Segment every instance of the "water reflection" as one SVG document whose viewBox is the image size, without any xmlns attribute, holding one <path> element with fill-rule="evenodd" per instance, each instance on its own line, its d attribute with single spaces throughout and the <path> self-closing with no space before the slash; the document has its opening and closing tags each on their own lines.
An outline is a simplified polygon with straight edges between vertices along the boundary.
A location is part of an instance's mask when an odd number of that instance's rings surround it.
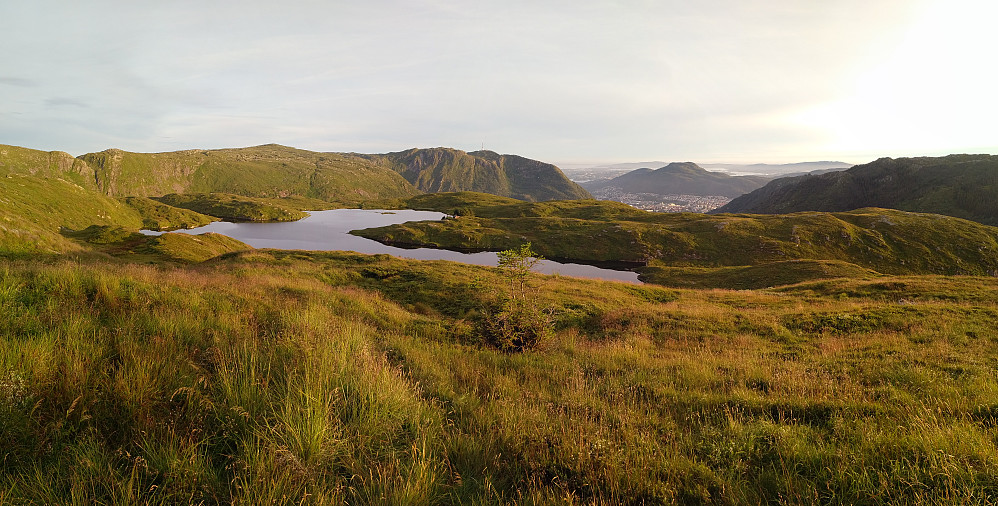
<svg viewBox="0 0 998 506">
<path fill-rule="evenodd" d="M 385 245 L 373 240 L 350 235 L 349 231 L 401 223 L 409 221 L 439 220 L 446 215 L 438 212 L 406 210 L 393 211 L 350 209 L 339 209 L 323 211 L 312 211 L 308 217 L 294 222 L 264 223 L 245 223 L 215 222 L 203 227 L 175 231 L 190 234 L 212 232 L 226 235 L 256 248 L 292 249 L 322 251 L 338 250 L 369 254 L 389 254 L 397 257 L 424 260 L 446 260 L 471 264 L 493 266 L 497 265 L 497 255 L 493 252 L 465 253 L 441 249 L 425 248 L 407 249 Z M 540 273 L 621 281 L 639 283 L 636 272 L 607 269 L 593 266 L 544 260 L 534 270 Z M 149 235 L 158 235 L 162 232 L 142 231 Z"/>
</svg>

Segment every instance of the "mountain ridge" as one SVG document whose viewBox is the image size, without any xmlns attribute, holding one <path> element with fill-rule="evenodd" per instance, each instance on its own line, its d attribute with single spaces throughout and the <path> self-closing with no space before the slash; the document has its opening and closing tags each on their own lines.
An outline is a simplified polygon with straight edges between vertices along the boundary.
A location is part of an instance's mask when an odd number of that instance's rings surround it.
<svg viewBox="0 0 998 506">
<path fill-rule="evenodd" d="M 420 191 L 431 193 L 455 191 L 475 191 L 530 201 L 593 198 L 584 188 L 568 179 L 557 166 L 517 155 L 501 154 L 487 150 L 467 152 L 452 148 L 437 147 L 433 148 L 414 148 L 402 151 L 375 155 L 362 155 L 397 172 Z"/>
<path fill-rule="evenodd" d="M 225 193 L 257 198 L 276 198 L 294 196 L 351 204 L 366 200 L 408 197 L 422 192 L 474 190 L 531 201 L 565 198 L 592 198 L 585 190 L 571 181 L 554 165 L 516 155 L 503 155 L 487 151 L 466 152 L 451 148 L 412 149 L 394 153 L 374 154 L 316 152 L 275 144 L 266 144 L 246 148 L 192 149 L 153 153 L 138 153 L 112 148 L 75 157 L 62 151 L 49 152 L 0 144 L 0 172 L 60 178 L 111 197 L 147 197 L 178 193 Z"/>
<path fill-rule="evenodd" d="M 998 225 L 998 167 L 998 156 L 983 154 L 957 154 L 940 157 L 883 158 L 842 171 L 777 179 L 754 191 L 733 200 L 712 213 L 749 213 L 776 214 L 804 211 L 820 211 L 835 212 L 867 207 L 891 208 L 904 211 L 935 213 L 967 219 L 990 225 Z"/>
<path fill-rule="evenodd" d="M 711 164 L 703 164 L 707 168 L 719 168 L 727 170 L 769 175 L 774 178 L 796 173 L 808 173 L 817 170 L 843 170 L 855 165 L 845 162 L 826 160 L 819 161 L 796 162 L 781 164 L 758 163 L 748 164 L 727 164 L 723 163 Z"/>
<path fill-rule="evenodd" d="M 734 176 L 719 172 L 708 171 L 694 162 L 673 162 L 657 169 L 640 168 L 609 180 L 594 181 L 589 183 L 582 183 L 583 187 L 591 191 L 596 191 L 603 188 L 615 187 L 629 193 L 651 193 L 663 195 L 671 194 L 712 195 L 731 197 L 736 197 L 762 186 L 772 178 L 765 176 Z"/>
<path fill-rule="evenodd" d="M 371 164 L 356 155 L 336 153 L 320 153 L 273 144 L 245 148 L 227 148 L 208 150 L 186 150 L 157 153 L 133 153 L 114 148 L 77 157 L 93 167 L 98 186 L 106 194 L 116 196 L 157 196 L 172 193 L 197 193 L 222 192 L 254 197 L 284 197 L 294 195 L 330 201 L 351 201 L 412 195 L 419 192 L 396 174 Z"/>
</svg>

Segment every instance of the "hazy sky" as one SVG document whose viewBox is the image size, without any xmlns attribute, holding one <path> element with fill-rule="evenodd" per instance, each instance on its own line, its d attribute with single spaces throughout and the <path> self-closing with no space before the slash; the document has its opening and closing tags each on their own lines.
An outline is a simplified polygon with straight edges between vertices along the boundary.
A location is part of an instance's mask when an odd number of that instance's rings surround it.
<svg viewBox="0 0 998 506">
<path fill-rule="evenodd" d="M 6 0 L 0 4 L 0 143 L 80 154 L 112 147 L 141 152 L 248 146 L 273 142 L 316 151 L 388 152 L 415 147 L 449 146 L 470 151 L 481 147 L 556 163 L 636 161 L 763 162 L 834 160 L 861 163 L 883 156 L 935 155 L 955 152 L 998 153 L 998 68 L 996 64 L 998 3 L 991 0 L 669 0 L 658 1 L 438 0 L 128 1 Z"/>
</svg>

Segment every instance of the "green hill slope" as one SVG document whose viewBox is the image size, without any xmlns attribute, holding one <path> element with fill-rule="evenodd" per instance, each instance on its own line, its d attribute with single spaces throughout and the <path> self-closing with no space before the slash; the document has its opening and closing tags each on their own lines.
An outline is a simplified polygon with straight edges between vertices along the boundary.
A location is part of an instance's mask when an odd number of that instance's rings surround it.
<svg viewBox="0 0 998 506">
<path fill-rule="evenodd" d="M 159 202 L 177 208 L 185 209 L 231 221 L 253 221 L 262 222 L 285 221 L 295 221 L 303 218 L 308 215 L 292 202 L 284 202 L 280 199 L 262 199 L 222 193 L 212 193 L 208 194 L 171 194 L 154 198 Z"/>
<path fill-rule="evenodd" d="M 893 274 L 967 274 L 990 275 L 998 271 L 998 229 L 966 220 L 944 216 L 871 208 L 839 213 L 799 213 L 784 215 L 707 215 L 687 213 L 650 213 L 611 201 L 569 201 L 503 204 L 490 201 L 478 207 L 464 205 L 470 212 L 458 218 L 436 222 L 416 222 L 358 231 L 353 233 L 387 243 L 463 249 L 503 250 L 531 241 L 535 250 L 546 257 L 587 262 L 626 262 L 656 267 L 714 268 L 761 265 L 796 260 L 836 262 L 819 268 L 793 269 L 802 273 L 789 278 L 807 280 L 809 272 L 826 278 L 835 272 L 874 271 Z M 455 204 L 453 195 L 418 196 L 420 207 L 432 209 L 434 199 L 440 203 L 437 210 L 446 211 Z M 656 281 L 656 270 L 645 269 L 646 279 Z M 841 269 L 841 261 L 856 265 L 855 269 Z M 757 276 L 760 270 L 740 274 L 741 278 Z M 733 278 L 719 273 L 713 279 Z"/>
<path fill-rule="evenodd" d="M 569 179 L 554 165 L 513 155 L 501 155 L 487 150 L 468 153 L 463 151 L 447 148 L 415 149 L 380 155 L 369 155 L 373 159 L 397 172 L 420 190 L 428 193 L 466 191 L 480 192 L 530 201 L 592 198 L 587 191 Z"/>
<path fill-rule="evenodd" d="M 770 214 L 803 211 L 842 211 L 866 207 L 877 207 L 942 214 L 968 219 L 991 225 L 998 225 L 998 155 L 950 155 L 944 157 L 884 158 L 843 171 L 775 180 L 756 191 L 735 199 L 715 212 L 745 212 Z"/>
<path fill-rule="evenodd" d="M 0 174 L 18 174 L 35 176 L 60 178 L 92 190 L 97 188 L 94 171 L 86 162 L 73 157 L 68 153 L 57 151 L 49 152 L 14 146 L 0 144 Z"/>
<path fill-rule="evenodd" d="M 140 246 L 153 249 L 161 257 L 174 257 L 187 261 L 206 258 L 209 253 L 221 254 L 220 248 L 241 249 L 247 247 L 224 236 L 192 239 L 183 234 L 170 234 L 151 238 L 137 233 L 138 229 L 170 230 L 205 225 L 220 218 L 199 213 L 179 206 L 195 207 L 199 204 L 213 212 L 234 209 L 251 215 L 273 211 L 274 217 L 287 216 L 297 219 L 302 213 L 273 205 L 280 199 L 225 198 L 217 194 L 211 199 L 191 199 L 179 202 L 177 207 L 146 198 L 134 197 L 115 199 L 65 180 L 20 174 L 8 174 L 0 178 L 0 258 L 46 254 L 74 253 L 95 249 L 95 245 L 116 245 L 96 249 L 114 254 L 121 250 Z M 158 245 L 171 244 L 174 251 L 169 254 Z M 225 212 L 216 212 L 224 218 Z"/>
<path fill-rule="evenodd" d="M 176 207 L 144 197 L 125 197 L 122 201 L 138 212 L 142 219 L 142 228 L 159 231 L 182 228 L 186 229 L 199 227 L 221 219 L 216 216 L 211 216 L 187 209 Z"/>
<path fill-rule="evenodd" d="M 114 197 L 139 197 L 160 196 L 172 193 L 225 193 L 259 198 L 302 197 L 349 205 L 369 200 L 403 198 L 423 192 L 458 191 L 477 191 L 529 201 L 592 198 L 585 190 L 568 179 L 553 165 L 513 155 L 501 155 L 488 151 L 468 153 L 448 148 L 418 149 L 386 154 L 320 153 L 272 144 L 246 148 L 207 150 L 192 150 L 158 153 L 136 153 L 111 149 L 74 158 L 70 154 L 0 145 L 0 173 L 17 173 L 62 178 Z"/>
<path fill-rule="evenodd" d="M 56 253 L 80 250 L 79 245 L 60 234 L 60 230 L 64 228 L 79 230 L 91 225 L 121 225 L 138 230 L 142 224 L 142 219 L 138 211 L 115 199 L 103 195 L 66 180 L 20 174 L 8 174 L 0 178 L 0 253 Z"/>
<path fill-rule="evenodd" d="M 84 155 L 79 158 L 93 168 L 98 185 L 106 194 L 120 196 L 156 196 L 171 193 L 197 193 L 220 192 L 255 197 L 283 197 L 295 195 L 330 201 L 347 202 L 414 195 L 419 192 L 395 173 L 358 156 L 334 153 L 319 153 L 276 145 L 266 145 L 249 148 L 210 150 L 205 151 L 193 150 L 163 153 L 132 153 L 114 149 Z"/>
<path fill-rule="evenodd" d="M 609 180 L 601 180 L 581 185 L 592 192 L 607 187 L 619 188 L 628 193 L 648 193 L 664 195 L 672 194 L 709 195 L 735 197 L 749 192 L 766 184 L 772 178 L 765 176 L 732 176 L 724 173 L 708 171 L 691 162 L 674 162 L 658 169 L 640 168 Z"/>
<path fill-rule="evenodd" d="M 61 152 L 47 152 L 9 146 L 0 146 L 0 256 L 78 252 L 88 248 L 81 243 L 92 243 L 91 239 L 74 233 L 94 226 L 120 230 L 126 234 L 145 228 L 164 230 L 199 226 L 229 215 L 219 210 L 238 207 L 251 218 L 260 215 L 296 219 L 304 215 L 298 211 L 304 206 L 311 208 L 325 203 L 304 198 L 262 199 L 216 194 L 209 198 L 187 199 L 215 213 L 214 217 L 142 197 L 114 198 L 103 193 L 88 163 Z M 187 207 L 198 207 L 187 202 Z"/>
</svg>

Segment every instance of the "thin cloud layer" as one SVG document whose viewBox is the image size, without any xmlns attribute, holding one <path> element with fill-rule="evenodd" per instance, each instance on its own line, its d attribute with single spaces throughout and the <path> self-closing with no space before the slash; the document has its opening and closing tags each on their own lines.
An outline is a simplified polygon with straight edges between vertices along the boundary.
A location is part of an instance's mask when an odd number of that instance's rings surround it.
<svg viewBox="0 0 998 506">
<path fill-rule="evenodd" d="M 853 1 L 832 2 L 758 1 L 650 2 L 646 1 L 500 2 L 421 1 L 325 2 L 138 2 L 106 1 L 73 4 L 46 0 L 1 5 L 0 15 L 12 29 L 0 35 L 9 56 L 0 84 L 0 143 L 80 153 L 114 147 L 135 151 L 244 146 L 275 142 L 313 150 L 381 152 L 428 146 L 481 147 L 552 161 L 611 161 L 644 159 L 771 162 L 837 158 L 860 162 L 872 157 L 997 149 L 993 128 L 973 118 L 997 112 L 989 93 L 998 83 L 987 54 L 998 40 L 982 23 L 998 12 L 983 1 Z"/>
</svg>

